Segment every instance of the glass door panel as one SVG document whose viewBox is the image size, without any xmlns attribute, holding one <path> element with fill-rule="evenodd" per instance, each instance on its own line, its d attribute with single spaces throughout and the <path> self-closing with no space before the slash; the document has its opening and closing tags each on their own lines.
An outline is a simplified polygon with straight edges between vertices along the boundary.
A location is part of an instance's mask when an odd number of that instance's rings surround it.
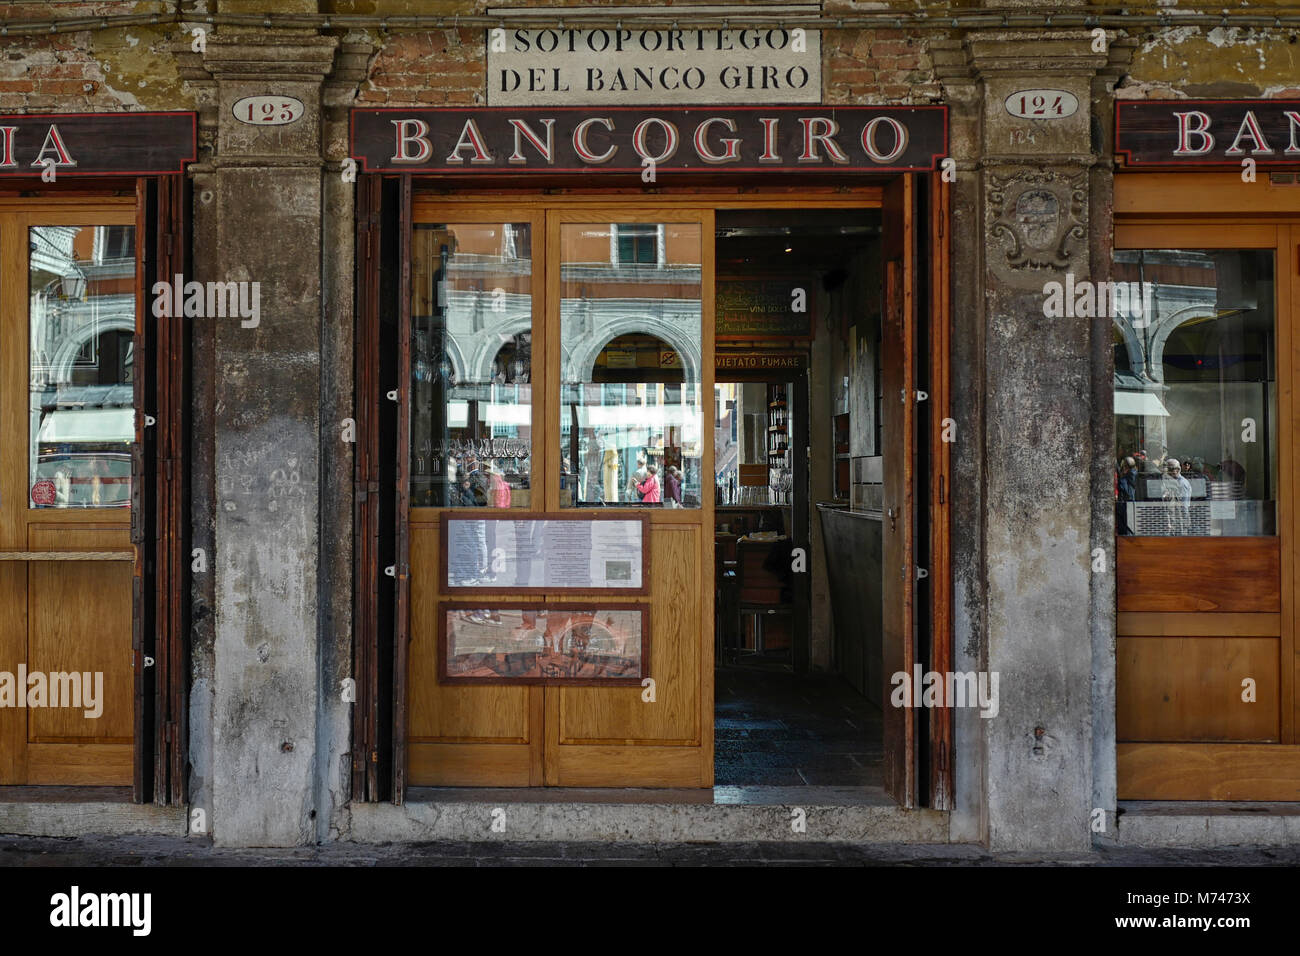
<svg viewBox="0 0 1300 956">
<path fill-rule="evenodd" d="M 411 507 L 484 507 L 524 509 L 541 504 L 533 499 L 532 465 L 533 393 L 533 287 L 532 224 L 527 222 L 416 223 L 413 232 L 411 379 Z"/>
<path fill-rule="evenodd" d="M 132 446 L 135 436 L 133 384 L 135 313 L 135 226 L 37 226 L 29 227 L 29 383 L 30 417 L 28 435 L 29 509 L 131 507 Z"/>
<path fill-rule="evenodd" d="M 703 487 L 702 346 L 703 227 L 697 222 L 592 222 L 565 222 L 560 225 L 560 328 L 559 471 L 560 507 L 700 508 Z"/>
<path fill-rule="evenodd" d="M 1114 270 L 1115 288 L 1123 290 L 1115 324 L 1115 377 L 1117 534 L 1128 536 L 1257 536 L 1277 533 L 1277 340 L 1273 250 L 1117 250 Z"/>
</svg>

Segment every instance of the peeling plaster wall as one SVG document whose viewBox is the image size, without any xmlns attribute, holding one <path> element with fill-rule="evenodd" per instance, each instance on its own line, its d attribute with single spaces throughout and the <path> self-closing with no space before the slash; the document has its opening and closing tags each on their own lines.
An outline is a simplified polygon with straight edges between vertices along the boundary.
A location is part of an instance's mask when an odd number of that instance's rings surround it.
<svg viewBox="0 0 1300 956">
<path fill-rule="evenodd" d="M 130 28 L 0 40 L 0 111 L 110 112 L 120 110 L 180 110 L 196 108 L 193 95 L 181 78 L 169 46 L 183 35 L 177 28 Z M 26 18 L 34 17 L 29 7 L 23 11 Z"/>
<path fill-rule="evenodd" d="M 1127 76 L 1123 78 L 1114 95 L 1120 99 L 1217 98 L 1277 98 L 1300 97 L 1300 41 L 1295 30 L 1257 30 L 1217 27 L 1208 30 L 1195 26 L 1169 28 L 1151 33 L 1133 32 L 1138 44 Z"/>
</svg>

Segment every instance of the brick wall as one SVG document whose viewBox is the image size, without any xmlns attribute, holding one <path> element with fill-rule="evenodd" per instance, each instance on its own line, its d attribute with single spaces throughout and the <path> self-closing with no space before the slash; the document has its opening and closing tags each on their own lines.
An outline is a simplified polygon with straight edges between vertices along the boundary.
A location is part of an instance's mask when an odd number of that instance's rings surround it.
<svg viewBox="0 0 1300 956">
<path fill-rule="evenodd" d="M 428 106 L 485 104 L 486 98 L 485 30 L 460 28 L 423 33 L 371 34 L 371 39 L 382 46 L 373 58 L 369 79 L 360 92 L 357 105 Z M 923 38 L 898 30 L 824 30 L 822 37 L 824 101 L 838 103 L 927 103 L 939 100 L 943 93 L 934 76 Z"/>
</svg>

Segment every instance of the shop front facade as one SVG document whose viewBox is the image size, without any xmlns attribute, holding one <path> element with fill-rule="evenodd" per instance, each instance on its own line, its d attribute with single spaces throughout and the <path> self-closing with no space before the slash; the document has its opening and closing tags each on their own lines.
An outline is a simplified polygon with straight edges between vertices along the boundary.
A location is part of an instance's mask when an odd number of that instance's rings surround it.
<svg viewBox="0 0 1300 956">
<path fill-rule="evenodd" d="M 1300 108 L 1293 17 L 1138 20 L 1077 4 L 1030 5 L 1021 13 L 871 11 L 833 3 L 726 8 L 449 8 L 441 16 L 303 2 L 267 18 L 224 3 L 206 20 L 40 24 L 6 35 L 0 257 L 5 264 L 3 550 L 7 612 L 0 671 L 104 678 L 79 712 L 46 701 L 2 710 L 0 830 L 54 834 L 152 829 L 239 845 L 438 839 L 832 840 L 983 843 L 997 849 L 1082 850 L 1099 843 L 1285 841 L 1287 814 L 1230 817 L 1226 806 L 1295 804 L 1300 791 L 1294 627 L 1293 321 L 1300 298 Z M 48 801 L 47 786 L 73 787 L 84 809 L 73 822 Z"/>
</svg>

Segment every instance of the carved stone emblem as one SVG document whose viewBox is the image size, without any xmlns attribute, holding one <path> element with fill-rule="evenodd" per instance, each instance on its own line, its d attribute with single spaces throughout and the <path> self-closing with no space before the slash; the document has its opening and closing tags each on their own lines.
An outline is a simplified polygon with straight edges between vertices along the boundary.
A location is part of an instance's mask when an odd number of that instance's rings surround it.
<svg viewBox="0 0 1300 956">
<path fill-rule="evenodd" d="M 1086 216 L 1086 172 L 1082 171 L 1069 175 L 1053 170 L 1027 170 L 1016 171 L 1008 175 L 989 174 L 988 210 L 989 236 L 1000 243 L 1005 253 L 1004 258 L 990 254 L 990 262 L 999 273 L 1020 278 L 1026 273 L 1067 268 L 1073 253 L 1086 246 L 1087 233 Z"/>
</svg>

